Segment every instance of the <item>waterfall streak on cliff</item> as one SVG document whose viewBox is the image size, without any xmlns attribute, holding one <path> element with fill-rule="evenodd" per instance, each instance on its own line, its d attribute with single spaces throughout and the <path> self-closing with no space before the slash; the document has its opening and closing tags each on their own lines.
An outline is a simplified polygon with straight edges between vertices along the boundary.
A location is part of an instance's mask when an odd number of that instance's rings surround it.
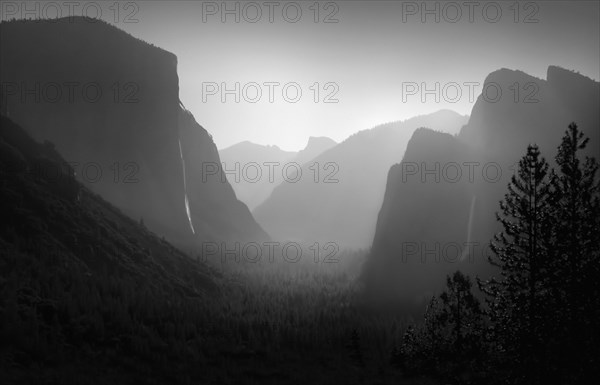
<svg viewBox="0 0 600 385">
<path fill-rule="evenodd" d="M 183 153 L 181 145 L 181 141 L 179 138 L 179 145 L 180 153 L 182 164 L 183 171 L 184 193 L 184 199 L 186 211 L 188 218 L 190 227 L 193 234 L 195 234 L 195 232 L 191 216 L 191 214 L 189 206 L 189 202 L 187 194 L 187 184 L 186 179 L 187 181 L 186 173 L 185 160 L 183 156 Z"/>
<path fill-rule="evenodd" d="M 465 259 L 467 256 L 470 245 L 472 234 L 472 225 L 476 198 L 475 194 L 472 198 L 469 215 L 469 218 L 467 232 L 467 243 L 465 249 L 464 249 L 460 259 L 461 261 Z"/>
</svg>

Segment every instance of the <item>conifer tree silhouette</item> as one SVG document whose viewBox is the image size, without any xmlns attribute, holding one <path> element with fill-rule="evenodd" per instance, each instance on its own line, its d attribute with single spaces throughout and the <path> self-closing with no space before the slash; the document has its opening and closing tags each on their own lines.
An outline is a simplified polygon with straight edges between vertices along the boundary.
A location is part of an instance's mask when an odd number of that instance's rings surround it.
<svg viewBox="0 0 600 385">
<path fill-rule="evenodd" d="M 575 123 L 571 123 L 563 136 L 556 158 L 558 171 L 551 174 L 553 218 L 552 236 L 553 244 L 550 250 L 552 264 L 550 288 L 553 294 L 553 311 L 548 317 L 553 324 L 553 331 L 560 339 L 554 348 L 559 353 L 551 358 L 563 371 L 560 375 L 565 378 L 565 382 L 576 382 L 584 380 L 586 367 L 598 367 L 600 354 L 597 322 L 600 317 L 600 222 L 600 183 L 596 177 L 599 165 L 596 159 L 592 158 L 581 159 L 580 152 L 587 147 L 589 140 Z"/>
<path fill-rule="evenodd" d="M 539 382 L 539 358 L 541 339 L 540 325 L 545 321 L 541 318 L 544 313 L 541 307 L 545 300 L 548 285 L 547 250 L 550 243 L 548 237 L 550 223 L 550 187 L 548 173 L 548 165 L 536 145 L 529 145 L 526 153 L 520 161 L 516 174 L 512 176 L 504 201 L 500 201 L 501 213 L 495 214 L 503 227 L 503 232 L 495 236 L 491 246 L 494 255 L 489 258 L 490 263 L 500 269 L 501 278 L 487 281 L 479 281 L 480 289 L 488 296 L 489 314 L 494 326 L 494 334 L 500 348 L 505 352 L 506 363 L 516 382 L 523 382 L 534 384 Z"/>
</svg>

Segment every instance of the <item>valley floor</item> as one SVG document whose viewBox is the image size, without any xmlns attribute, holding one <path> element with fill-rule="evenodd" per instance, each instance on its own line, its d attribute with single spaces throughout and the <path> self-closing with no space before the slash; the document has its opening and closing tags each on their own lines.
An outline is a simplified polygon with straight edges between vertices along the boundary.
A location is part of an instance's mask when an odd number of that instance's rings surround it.
<svg viewBox="0 0 600 385">
<path fill-rule="evenodd" d="M 390 364 L 391 352 L 402 336 L 406 323 L 399 315 L 373 315 L 361 306 L 356 277 L 362 257 L 361 253 L 345 253 L 346 262 L 338 264 L 270 265 L 228 265 L 223 273 L 224 291 L 204 300 L 200 314 L 194 316 L 200 324 L 193 327 L 184 325 L 191 320 L 182 315 L 183 325 L 171 325 L 165 314 L 156 314 L 139 323 L 133 317 L 131 329 L 145 329 L 146 341 L 137 339 L 140 330 L 132 330 L 130 339 L 104 313 L 116 304 L 100 299 L 93 314 L 87 314 L 85 309 L 73 310 L 75 319 L 36 320 L 37 337 L 28 342 L 4 345 L 0 350 L 2 377 L 12 383 L 61 384 L 139 383 L 150 384 L 198 383 L 213 384 L 434 384 L 430 379 L 404 378 L 399 370 Z M 17 317 L 28 317 L 18 313 L 27 311 L 27 306 L 18 298 Z M 60 306 L 74 300 L 64 297 L 54 301 Z M 135 317 L 135 311 L 130 303 L 128 313 Z M 155 304 L 153 311 L 169 309 Z M 5 335 L 11 325 L 5 323 L 2 330 Z M 185 345 L 181 345 L 179 334 L 184 334 Z M 169 311 L 184 311 L 173 306 Z M 25 333 L 16 329 L 13 324 L 13 332 Z M 76 320 L 78 330 L 72 330 Z M 93 326 L 100 321 L 102 326 Z"/>
</svg>

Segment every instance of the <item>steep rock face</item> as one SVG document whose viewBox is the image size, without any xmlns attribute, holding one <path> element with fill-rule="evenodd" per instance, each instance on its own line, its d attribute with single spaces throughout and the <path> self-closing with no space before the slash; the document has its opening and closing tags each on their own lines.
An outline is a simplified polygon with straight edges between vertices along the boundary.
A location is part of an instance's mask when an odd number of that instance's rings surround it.
<svg viewBox="0 0 600 385">
<path fill-rule="evenodd" d="M 37 260 L 41 260 L 48 264 L 47 269 L 68 271 L 74 275 L 85 275 L 91 279 L 106 273 L 128 280 L 133 284 L 141 279 L 172 295 L 178 293 L 191 297 L 198 297 L 206 293 L 214 294 L 219 292 L 218 275 L 203 264 L 195 262 L 164 240 L 160 238 L 76 181 L 72 169 L 64 167 L 65 161 L 51 145 L 37 143 L 20 127 L 4 116 L 0 116 L 0 205 L 0 214 L 4 220 L 0 224 L 0 242 L 12 246 L 15 253 L 29 253 Z M 42 165 L 49 169 L 60 170 L 55 174 L 33 174 L 29 171 Z M 8 249 L 2 249 L 3 259 L 10 255 Z M 17 159 L 23 166 L 13 167 Z M 39 277 L 31 276 L 31 280 L 36 281 Z"/>
<path fill-rule="evenodd" d="M 507 158 L 520 158 L 527 143 L 537 143 L 549 159 L 553 157 L 568 124 L 574 121 L 586 132 L 593 142 L 598 143 L 598 126 L 599 122 L 598 105 L 600 101 L 600 90 L 598 83 L 582 75 L 554 66 L 549 66 L 546 80 L 538 79 L 523 72 L 503 69 L 491 73 L 484 82 L 484 89 L 488 89 L 488 97 L 479 96 L 474 106 L 469 122 L 460 133 L 461 139 L 471 144 L 484 148 L 490 157 Z M 502 97 L 496 102 L 496 89 L 501 89 Z"/>
<path fill-rule="evenodd" d="M 378 210 L 383 199 L 386 176 L 390 166 L 401 160 L 407 143 L 415 129 L 425 126 L 443 129 L 448 132 L 457 133 L 468 118 L 446 110 L 397 122 L 390 123 L 357 133 L 305 164 L 297 181 L 295 170 L 290 168 L 288 178 L 275 188 L 270 197 L 253 211 L 255 218 L 273 238 L 299 240 L 310 244 L 316 243 L 336 242 L 342 247 L 368 247 L 372 242 Z"/>
<path fill-rule="evenodd" d="M 240 233 L 262 236 L 266 235 L 231 194 L 202 195 L 207 190 L 187 191 L 187 196 L 194 196 L 190 209 L 199 230 L 194 238 L 186 211 L 182 156 L 188 167 L 197 167 L 192 164 L 201 150 L 206 158 L 219 164 L 218 154 L 208 133 L 197 125 L 180 125 L 181 109 L 178 93 L 177 59 L 173 54 L 136 39 L 122 31 L 103 22 L 84 18 L 64 18 L 54 22 L 15 21 L 0 24 L 0 73 L 3 89 L 2 112 L 21 125 L 38 141 L 51 140 L 67 161 L 72 163 L 79 180 L 136 220 L 140 218 L 153 230 L 178 242 L 195 242 L 206 239 L 236 239 L 241 234 L 231 230 L 240 225 L 224 226 L 223 222 L 240 223 L 251 226 Z M 187 138 L 184 154 L 180 150 L 181 131 Z M 211 204 L 215 211 L 207 212 L 201 204 Z M 224 212 L 218 209 L 229 205 L 235 208 Z"/>
<path fill-rule="evenodd" d="M 421 313 L 423 304 L 445 284 L 445 276 L 458 269 L 468 272 L 487 268 L 484 256 L 485 251 L 481 233 L 493 233 L 495 223 L 483 223 L 479 215 L 498 201 L 489 199 L 487 192 L 499 182 L 490 184 L 491 179 L 483 179 L 481 172 L 482 168 L 473 163 L 485 160 L 484 154 L 454 136 L 424 128 L 415 132 L 409 143 L 402 162 L 390 167 L 385 196 L 378 218 L 372 249 L 363 273 L 368 293 L 374 303 L 381 304 L 401 300 L 406 310 Z M 464 164 L 472 165 L 470 171 Z"/>
<path fill-rule="evenodd" d="M 537 143 L 551 165 L 563 134 L 570 122 L 575 121 L 591 139 L 586 154 L 600 158 L 600 125 L 598 113 L 600 84 L 592 80 L 557 67 L 549 67 L 547 80 L 536 79 L 520 71 L 499 70 L 489 75 L 485 84 L 493 82 L 502 89 L 505 97 L 493 103 L 480 96 L 474 107 L 468 124 L 454 137 L 428 130 L 418 130 L 411 139 L 402 162 L 390 168 L 384 202 L 379 213 L 377 226 L 370 257 L 364 269 L 364 275 L 367 291 L 373 300 L 401 300 L 408 306 L 422 306 L 427 296 L 443 288 L 445 275 L 457 269 L 481 276 L 488 275 L 492 270 L 487 261 L 490 252 L 488 245 L 494 233 L 501 230 L 494 216 L 518 161 L 529 143 Z M 521 102 L 517 102 L 509 87 L 516 85 L 521 88 Z M 524 103 L 522 98 L 524 89 L 538 102 Z M 462 177 L 457 179 L 454 165 L 458 165 L 462 172 Z M 439 171 L 429 174 L 425 170 L 434 170 L 437 162 Z M 461 259 L 454 258 L 458 249 Z M 469 174 L 470 167 L 473 171 L 472 179 Z M 435 181 L 435 173 L 440 181 Z"/>
<path fill-rule="evenodd" d="M 268 239 L 268 235 L 257 225 L 248 208 L 245 204 L 238 200 L 222 169 L 217 148 L 208 133 L 195 120 L 192 114 L 182 109 L 179 118 L 179 129 L 181 148 L 184 160 L 185 174 L 185 183 L 190 210 L 190 219 L 196 233 L 202 234 L 205 239 L 240 241 L 259 241 Z"/>
</svg>

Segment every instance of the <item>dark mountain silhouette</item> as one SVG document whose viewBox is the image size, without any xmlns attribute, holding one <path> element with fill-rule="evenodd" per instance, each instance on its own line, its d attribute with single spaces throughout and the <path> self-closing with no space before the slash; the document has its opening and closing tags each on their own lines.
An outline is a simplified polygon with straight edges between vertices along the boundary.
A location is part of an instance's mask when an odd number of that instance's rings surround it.
<svg viewBox="0 0 600 385">
<path fill-rule="evenodd" d="M 73 167 L 80 181 L 135 219 L 143 217 L 148 227 L 180 244 L 208 240 L 266 239 L 267 235 L 255 222 L 246 206 L 237 200 L 229 183 L 203 182 L 203 162 L 219 164 L 219 155 L 210 135 L 180 103 L 178 93 L 177 58 L 173 54 L 136 39 L 124 32 L 99 20 L 75 17 L 51 21 L 14 21 L 0 23 L 0 77 L 5 89 L 2 110 L 23 127 L 37 140 L 51 140 L 68 162 L 77 162 Z"/>
<path fill-rule="evenodd" d="M 294 162 L 301 165 L 306 163 L 330 148 L 336 145 L 335 141 L 326 137 L 310 137 L 306 147 L 299 152 L 285 151 L 274 145 L 261 145 L 245 141 L 219 151 L 222 162 L 226 164 L 226 170 L 230 171 L 228 179 L 239 199 L 248 205 L 251 210 L 266 200 L 276 186 L 282 182 L 282 169 L 286 163 Z M 269 163 L 277 163 L 271 167 Z M 272 170 L 272 180 L 269 174 Z"/>
<path fill-rule="evenodd" d="M 368 247 L 372 239 L 376 221 L 376 214 L 383 199 L 386 174 L 390 166 L 402 159 L 406 145 L 414 130 L 423 126 L 439 128 L 451 133 L 457 133 L 468 118 L 447 110 L 421 116 L 399 122 L 388 123 L 368 130 L 360 131 L 304 165 L 298 181 L 294 183 L 290 182 L 296 177 L 295 169 L 290 169 L 288 181 L 283 181 L 265 202 L 253 211 L 255 218 L 273 238 L 283 240 L 288 239 L 304 241 L 310 244 L 314 242 L 337 242 L 340 246 L 357 247 Z"/>
<path fill-rule="evenodd" d="M 38 143 L 10 119 L 0 116 L 0 227 L 0 312 L 2 316 L 0 331 L 3 340 L 1 373 L 4 383 L 16 383 L 58 381 L 68 383 L 75 378 L 87 378 L 87 383 L 106 383 L 109 378 L 132 376 L 171 377 L 170 369 L 180 366 L 193 351 L 189 349 L 183 353 L 176 347 L 190 344 L 190 335 L 200 339 L 205 304 L 213 298 L 219 298 L 223 291 L 222 276 L 202 263 L 193 260 L 166 241 L 126 215 L 76 180 L 73 170 L 58 153 L 51 142 Z"/>
<path fill-rule="evenodd" d="M 199 296 L 203 293 L 218 290 L 214 273 L 205 266 L 194 261 L 167 242 L 154 234 L 143 225 L 126 216 L 118 209 L 77 181 L 72 168 L 68 167 L 51 142 L 37 143 L 20 127 L 2 115 L 0 133 L 0 171 L 2 183 L 0 204 L 3 219 L 0 232 L 1 242 L 15 252 L 32 253 L 37 256 L 48 255 L 60 259 L 63 264 L 70 264 L 81 273 L 91 275 L 106 271 L 129 275 L 131 279 L 147 280 L 160 287 L 167 287 L 187 296 Z"/>
<path fill-rule="evenodd" d="M 591 140 L 595 142 L 598 136 L 598 117 L 597 109 L 600 92 L 598 86 L 598 82 L 577 73 L 555 66 L 549 66 L 546 79 L 539 79 L 520 71 L 502 69 L 489 74 L 483 85 L 496 83 L 502 91 L 503 95 L 499 102 L 486 101 L 481 94 L 473 108 L 469 122 L 460 133 L 461 139 L 470 144 L 485 147 L 489 157 L 503 159 L 508 157 L 513 163 L 521 156 L 524 150 L 514 143 L 523 143 L 536 142 L 541 150 L 555 151 L 559 144 L 564 130 L 571 121 L 577 120 L 580 127 L 586 127 Z M 516 102 L 514 88 L 518 84 L 519 91 L 518 103 Z M 490 98 L 494 97 L 495 91 L 490 87 Z"/>
<path fill-rule="evenodd" d="M 592 145 L 586 149 L 588 155 L 599 157 L 600 125 L 598 111 L 600 90 L 599 83 L 575 73 L 556 67 L 549 67 L 547 80 L 537 79 L 522 72 L 503 69 L 489 75 L 484 83 L 494 82 L 500 86 L 506 96 L 494 104 L 479 96 L 468 123 L 456 137 L 424 129 L 416 131 L 409 143 L 402 163 L 393 166 L 389 172 L 385 197 L 380 211 L 370 256 L 364 270 L 367 291 L 373 299 L 388 300 L 401 299 L 408 305 L 422 306 L 425 297 L 441 289 L 446 275 L 458 269 L 485 277 L 490 272 L 487 257 L 491 252 L 487 246 L 494 233 L 501 230 L 493 214 L 499 210 L 498 202 L 502 199 L 517 162 L 529 142 L 536 142 L 551 163 L 564 131 L 571 121 L 575 121 L 590 138 Z M 510 86 L 516 84 L 522 85 L 535 84 L 537 103 L 515 102 L 513 94 L 508 92 Z M 432 170 L 439 163 L 438 182 L 434 174 L 420 173 L 425 168 Z M 450 164 L 461 165 L 462 176 L 458 179 L 455 166 L 443 167 Z M 414 176 L 410 167 L 416 165 L 419 170 Z M 469 247 L 465 242 L 478 243 Z M 465 162 L 477 162 L 466 167 Z M 474 172 L 469 178 L 469 166 Z M 458 249 L 461 258 L 455 258 Z"/>
</svg>

